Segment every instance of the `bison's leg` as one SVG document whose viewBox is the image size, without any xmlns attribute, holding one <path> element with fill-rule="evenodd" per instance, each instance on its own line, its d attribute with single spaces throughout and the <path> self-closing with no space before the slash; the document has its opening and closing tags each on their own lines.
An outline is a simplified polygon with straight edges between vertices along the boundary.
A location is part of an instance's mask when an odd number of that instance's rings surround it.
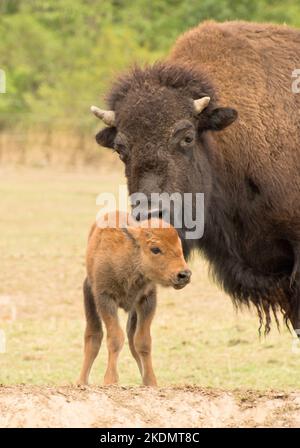
<svg viewBox="0 0 300 448">
<path fill-rule="evenodd" d="M 153 292 L 142 299 L 136 307 L 137 317 L 137 326 L 134 338 L 134 346 L 140 358 L 142 366 L 142 372 L 143 384 L 149 386 L 156 386 L 157 384 L 152 365 L 151 348 L 151 339 L 150 328 L 154 316 L 156 305 L 156 294 L 154 290 Z"/>
<path fill-rule="evenodd" d="M 118 318 L 118 309 L 117 305 L 114 300 L 106 296 L 100 298 L 99 303 L 99 309 L 101 317 L 106 327 L 107 333 L 108 362 L 107 369 L 104 378 L 104 385 L 118 384 L 118 380 L 117 363 L 119 354 L 123 347 L 124 343 L 124 334 L 120 326 Z"/>
<path fill-rule="evenodd" d="M 132 355 L 136 361 L 141 374 L 142 376 L 142 366 L 140 358 L 136 350 L 134 343 L 134 336 L 136 331 L 137 323 L 137 314 L 135 310 L 129 312 L 129 314 L 127 324 L 127 334 L 130 351 L 131 351 Z"/>
<path fill-rule="evenodd" d="M 97 357 L 101 344 L 103 336 L 103 333 L 100 319 L 96 309 L 93 294 L 87 279 L 86 279 L 83 286 L 84 298 L 84 303 L 86 319 L 86 327 L 84 339 L 84 359 L 82 368 L 79 379 L 77 382 L 78 385 L 88 384 L 88 380 L 91 368 L 96 357 Z"/>
</svg>

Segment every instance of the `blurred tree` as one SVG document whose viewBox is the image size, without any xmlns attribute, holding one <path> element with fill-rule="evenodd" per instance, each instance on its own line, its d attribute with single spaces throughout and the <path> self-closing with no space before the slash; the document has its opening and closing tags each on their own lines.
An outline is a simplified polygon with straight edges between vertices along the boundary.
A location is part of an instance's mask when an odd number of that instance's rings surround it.
<svg viewBox="0 0 300 448">
<path fill-rule="evenodd" d="M 0 0 L 0 68 L 6 70 L 7 84 L 7 94 L 0 94 L 0 126 L 27 126 L 38 123 L 48 125 L 86 127 L 90 121 L 86 112 L 90 104 L 97 101 L 114 75 L 134 62 L 151 62 L 164 55 L 179 34 L 206 19 L 225 20 L 241 19 L 245 20 L 272 21 L 300 26 L 300 0 L 286 0 L 284 4 L 279 0 L 238 0 L 83 0 Z"/>
</svg>

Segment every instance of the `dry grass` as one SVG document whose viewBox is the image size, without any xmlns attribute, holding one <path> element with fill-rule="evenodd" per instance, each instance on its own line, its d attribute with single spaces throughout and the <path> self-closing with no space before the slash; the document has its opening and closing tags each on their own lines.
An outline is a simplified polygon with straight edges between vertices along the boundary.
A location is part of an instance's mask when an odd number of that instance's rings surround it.
<svg viewBox="0 0 300 448">
<path fill-rule="evenodd" d="M 0 355 L 0 383 L 11 384 L 23 383 L 36 384 L 68 384 L 76 379 L 81 364 L 82 340 L 84 326 L 81 287 L 84 276 L 84 254 L 88 229 L 97 211 L 95 201 L 97 194 L 103 191 L 117 191 L 119 183 L 125 183 L 117 161 L 113 167 L 104 165 L 96 171 L 87 168 L 70 171 L 46 168 L 3 168 L 0 172 L 0 251 L 1 255 L 0 296 L 9 296 L 17 309 L 17 319 L 11 323 L 1 319 L 0 326 L 5 329 L 7 338 L 7 352 Z M 192 263 L 193 283 L 181 291 L 166 289 L 160 290 L 158 311 L 153 327 L 154 361 L 160 385 L 179 384 L 192 384 L 225 389 L 244 388 L 292 390 L 299 387 L 300 368 L 299 355 L 292 352 L 292 336 L 283 328 L 281 336 L 275 328 L 267 338 L 260 341 L 258 335 L 258 322 L 255 315 L 247 312 L 237 316 L 228 297 L 209 281 L 205 264 L 197 256 Z M 120 369 L 121 383 L 127 385 L 140 384 L 138 372 L 126 346 L 121 356 Z M 105 364 L 106 350 L 104 346 L 92 374 L 92 382 L 101 384 Z"/>
<path fill-rule="evenodd" d="M 34 128 L 27 130 L 17 129 L 0 133 L 0 164 L 13 166 L 17 165 L 39 167 L 47 167 L 51 166 L 60 167 L 79 167 L 83 165 L 90 165 L 94 167 L 100 166 L 104 163 L 107 164 L 111 163 L 111 155 L 109 150 L 99 147 L 91 137 L 91 132 L 78 131 L 78 129 L 61 130 L 57 127 L 54 129 Z M 100 127 L 98 124 L 95 128 L 95 134 Z"/>
</svg>

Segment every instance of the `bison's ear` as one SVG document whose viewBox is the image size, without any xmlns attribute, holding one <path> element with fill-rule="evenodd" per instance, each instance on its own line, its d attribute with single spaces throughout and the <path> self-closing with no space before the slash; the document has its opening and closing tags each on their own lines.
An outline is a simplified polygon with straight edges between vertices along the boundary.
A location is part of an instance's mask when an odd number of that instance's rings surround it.
<svg viewBox="0 0 300 448">
<path fill-rule="evenodd" d="M 219 131 L 225 128 L 234 122 L 237 118 L 238 114 L 236 110 L 231 108 L 220 107 L 215 109 L 206 116 L 204 122 L 200 126 L 202 130 L 206 130 Z"/>
<path fill-rule="evenodd" d="M 114 148 L 114 142 L 117 132 L 117 131 L 116 127 L 107 127 L 103 129 L 96 135 L 95 139 L 97 143 L 101 146 L 109 148 Z"/>
</svg>

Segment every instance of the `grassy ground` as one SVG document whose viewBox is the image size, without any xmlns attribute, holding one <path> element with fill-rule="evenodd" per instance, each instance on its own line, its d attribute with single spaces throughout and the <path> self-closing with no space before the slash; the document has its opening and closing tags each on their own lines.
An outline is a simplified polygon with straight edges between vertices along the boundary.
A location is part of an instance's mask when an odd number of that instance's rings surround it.
<svg viewBox="0 0 300 448">
<path fill-rule="evenodd" d="M 82 358 L 82 340 L 84 325 L 81 288 L 84 277 L 84 257 L 87 233 L 97 211 L 95 201 L 97 194 L 103 191 L 117 191 L 119 183 L 124 183 L 123 176 L 111 169 L 92 172 L 84 169 L 79 172 L 60 172 L 43 169 L 1 169 L 0 174 L 0 250 L 1 258 L 0 281 L 0 298 L 7 295 L 17 308 L 17 319 L 10 323 L 0 309 L 0 328 L 5 329 L 7 341 L 7 352 L 0 355 L 0 383 L 11 384 L 23 383 L 36 384 L 68 384 L 73 382 L 78 374 Z M 300 382 L 300 365 L 299 354 L 292 352 L 293 337 L 283 328 L 280 335 L 275 327 L 266 339 L 258 337 L 258 322 L 255 314 L 247 312 L 237 315 L 233 309 L 230 299 L 213 285 L 208 278 L 205 264 L 197 256 L 191 264 L 193 275 L 193 283 L 181 291 L 159 290 L 159 306 L 153 327 L 154 359 L 158 379 L 161 385 L 188 383 L 217 388 L 298 389 Z M 126 346 L 121 355 L 120 366 L 121 383 L 127 385 L 139 384 L 140 380 L 137 369 Z M 92 374 L 92 382 L 101 384 L 106 356 L 106 349 L 104 344 Z"/>
</svg>

